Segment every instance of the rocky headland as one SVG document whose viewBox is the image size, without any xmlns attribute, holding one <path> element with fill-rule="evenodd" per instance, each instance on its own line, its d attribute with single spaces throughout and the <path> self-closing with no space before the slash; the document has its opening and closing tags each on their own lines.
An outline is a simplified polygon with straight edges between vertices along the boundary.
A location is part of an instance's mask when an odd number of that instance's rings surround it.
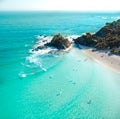
<svg viewBox="0 0 120 119">
<path fill-rule="evenodd" d="M 115 54 L 120 55 L 120 19 L 116 21 L 114 21 L 111 23 L 105 23 L 107 24 L 94 34 L 88 33 L 86 33 L 86 34 L 79 37 L 75 39 L 74 40 L 75 44 L 79 45 L 77 46 L 82 45 L 94 48 L 96 48 L 96 50 L 108 50 L 112 53 Z"/>
<path fill-rule="evenodd" d="M 58 34 L 48 38 L 46 37 L 45 36 L 44 40 L 40 40 L 38 44 L 32 51 L 41 51 L 41 54 L 48 53 L 53 53 L 51 54 L 62 52 L 66 52 L 70 50 L 74 44 L 80 47 L 83 52 L 87 55 L 92 58 L 99 63 L 104 64 L 104 66 L 110 67 L 110 68 L 115 70 L 116 71 L 120 73 L 120 19 L 116 21 L 114 21 L 111 23 L 106 23 L 106 25 L 100 29 L 100 30 L 93 34 L 94 33 L 87 33 L 78 37 L 64 37 L 60 34 Z M 87 47 L 84 47 L 85 46 Z"/>
<path fill-rule="evenodd" d="M 87 33 L 75 39 L 74 40 L 75 44 L 79 47 L 80 47 L 83 52 L 87 55 L 93 59 L 98 63 L 115 71 L 116 72 L 120 73 L 120 19 L 116 21 L 114 21 L 111 23 L 106 23 L 106 25 L 100 29 L 100 30 L 93 34 L 89 33 Z M 83 46 L 87 46 L 88 47 L 83 47 Z"/>
</svg>

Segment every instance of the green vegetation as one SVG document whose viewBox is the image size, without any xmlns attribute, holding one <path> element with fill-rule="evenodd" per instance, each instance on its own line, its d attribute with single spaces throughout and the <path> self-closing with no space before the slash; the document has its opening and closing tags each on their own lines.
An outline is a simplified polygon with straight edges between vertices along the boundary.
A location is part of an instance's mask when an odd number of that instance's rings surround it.
<svg viewBox="0 0 120 119">
<path fill-rule="evenodd" d="M 86 45 L 84 46 L 94 47 L 99 50 L 104 50 L 109 49 L 112 53 L 117 54 L 119 54 L 120 56 L 120 19 L 116 21 L 114 21 L 111 23 L 106 23 L 106 25 L 97 32 L 95 34 L 91 35 L 90 33 L 86 33 L 86 35 L 81 35 L 83 36 L 76 38 L 78 39 L 74 39 L 75 43 L 77 44 Z"/>
</svg>

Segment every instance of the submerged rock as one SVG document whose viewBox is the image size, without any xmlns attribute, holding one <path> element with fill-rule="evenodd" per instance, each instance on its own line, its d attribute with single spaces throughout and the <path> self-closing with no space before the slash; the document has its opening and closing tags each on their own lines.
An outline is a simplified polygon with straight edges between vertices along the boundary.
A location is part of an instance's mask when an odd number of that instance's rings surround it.
<svg viewBox="0 0 120 119">
<path fill-rule="evenodd" d="M 62 91 L 60 91 L 60 92 L 56 94 L 56 96 L 60 96 L 62 93 Z"/>
<path fill-rule="evenodd" d="M 39 46 L 34 49 L 34 51 L 37 51 L 43 49 L 45 49 L 48 48 L 44 45 L 40 46 Z"/>
<path fill-rule="evenodd" d="M 87 104 L 91 104 L 92 102 L 92 100 L 88 100 Z"/>
</svg>

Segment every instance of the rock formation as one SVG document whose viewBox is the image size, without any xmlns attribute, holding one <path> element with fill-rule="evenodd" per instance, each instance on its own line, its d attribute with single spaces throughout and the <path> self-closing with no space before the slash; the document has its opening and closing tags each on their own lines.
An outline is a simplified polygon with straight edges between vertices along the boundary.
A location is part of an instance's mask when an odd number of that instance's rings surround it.
<svg viewBox="0 0 120 119">
<path fill-rule="evenodd" d="M 58 35 L 55 35 L 52 39 L 50 43 L 46 44 L 47 46 L 51 46 L 56 48 L 59 49 L 65 49 L 71 46 L 71 42 L 66 38 L 65 38 L 60 34 L 56 34 Z"/>
<path fill-rule="evenodd" d="M 38 47 L 36 47 L 31 51 L 45 50 L 49 47 L 54 47 L 52 51 L 52 48 L 51 51 L 48 53 L 54 53 L 60 51 L 69 51 L 72 45 L 72 44 L 68 39 L 63 37 L 61 34 L 58 34 L 54 36 L 53 37 L 51 40 L 45 40 L 41 41 L 39 45 L 36 46 Z"/>
<path fill-rule="evenodd" d="M 91 35 L 90 33 L 86 33 L 86 35 L 81 35 L 83 36 L 76 38 L 78 39 L 74 39 L 74 41 L 77 45 L 81 44 L 80 45 L 90 46 L 88 47 L 93 47 L 99 50 L 104 50 L 109 49 L 112 53 L 117 54 L 119 54 L 120 56 L 120 19 L 111 23 L 106 23 L 106 25 L 97 32 L 95 34 Z"/>
</svg>

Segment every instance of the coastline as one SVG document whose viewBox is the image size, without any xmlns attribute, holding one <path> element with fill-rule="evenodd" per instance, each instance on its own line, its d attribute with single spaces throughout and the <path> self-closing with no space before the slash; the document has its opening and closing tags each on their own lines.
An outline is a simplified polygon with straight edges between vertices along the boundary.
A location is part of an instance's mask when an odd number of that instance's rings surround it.
<svg viewBox="0 0 120 119">
<path fill-rule="evenodd" d="M 91 51 L 94 49 L 82 49 L 83 53 L 84 53 L 94 60 L 95 61 L 100 64 L 107 68 L 108 68 L 113 71 L 120 74 L 120 56 L 115 55 L 111 54 L 113 55 L 110 55 L 104 51 L 99 52 L 101 51 Z"/>
<path fill-rule="evenodd" d="M 62 51 L 64 52 L 68 52 L 72 49 L 73 45 L 71 42 L 71 45 L 67 48 Z"/>
</svg>

